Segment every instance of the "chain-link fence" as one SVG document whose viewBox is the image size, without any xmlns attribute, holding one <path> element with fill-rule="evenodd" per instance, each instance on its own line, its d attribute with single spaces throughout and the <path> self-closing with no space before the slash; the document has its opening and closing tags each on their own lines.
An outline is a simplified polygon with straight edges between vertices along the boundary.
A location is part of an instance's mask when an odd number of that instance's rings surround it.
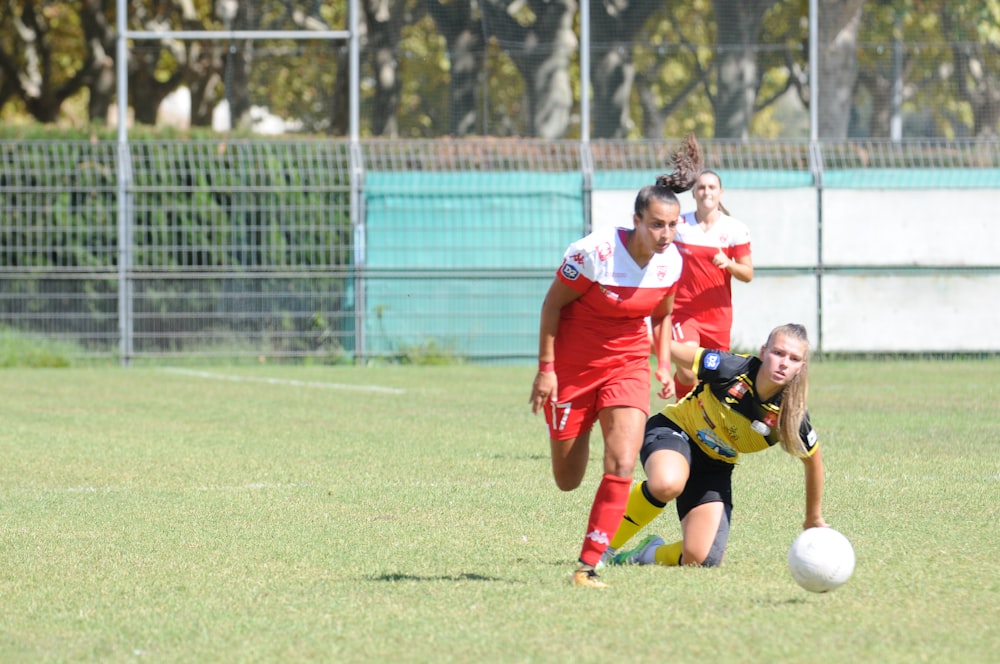
<svg viewBox="0 0 1000 664">
<path fill-rule="evenodd" d="M 362 141 L 359 169 L 353 176 L 348 141 L 217 141 L 137 141 L 128 146 L 133 171 L 128 223 L 119 224 L 116 147 L 114 143 L 23 141 L 0 144 L 0 326 L 70 344 L 79 357 L 268 357 L 343 362 L 374 359 L 508 361 L 534 356 L 540 302 L 568 243 L 599 224 L 629 225 L 634 191 L 670 168 L 671 142 L 478 140 L 458 141 Z M 893 352 L 884 342 L 842 341 L 851 321 L 822 317 L 838 310 L 836 278 L 859 273 L 949 280 L 959 271 L 974 282 L 950 281 L 973 299 L 1000 275 L 1000 244 L 988 226 L 990 209 L 973 201 L 994 199 L 1000 189 L 1000 145 L 997 141 L 845 142 L 840 143 L 703 141 L 706 163 L 722 174 L 728 196 L 753 232 L 758 278 L 745 290 L 765 296 L 797 278 L 795 302 L 766 304 L 772 310 L 802 310 L 831 350 Z M 973 250 L 951 255 L 942 239 L 947 224 L 975 244 Z M 869 255 L 871 241 L 882 243 L 881 228 L 892 238 L 893 250 Z M 966 310 L 948 314 L 971 327 L 989 324 Z M 899 342 L 899 350 L 940 351 L 938 346 Z M 953 188 L 966 188 L 970 209 L 957 204 Z M 970 349 L 1000 352 L 1000 343 L 983 341 Z M 351 211 L 351 185 L 359 188 L 358 210 Z M 970 350 L 957 341 L 946 348 Z"/>
</svg>

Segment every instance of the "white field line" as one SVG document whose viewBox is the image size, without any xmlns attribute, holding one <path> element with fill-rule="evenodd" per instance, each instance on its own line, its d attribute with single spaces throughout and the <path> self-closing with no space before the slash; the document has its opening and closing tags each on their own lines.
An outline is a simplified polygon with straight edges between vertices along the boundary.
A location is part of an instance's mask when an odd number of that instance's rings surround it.
<svg viewBox="0 0 1000 664">
<path fill-rule="evenodd" d="M 307 483 L 275 483 L 253 482 L 241 485 L 207 485 L 191 487 L 179 487 L 175 489 L 158 487 L 147 489 L 141 489 L 141 491 L 170 491 L 229 492 L 295 489 L 302 488 L 310 488 L 314 485 Z M 107 486 L 103 487 L 89 486 L 73 486 L 69 487 L 49 487 L 31 488 L 23 487 L 17 490 L 20 493 L 36 493 L 102 494 L 135 492 L 136 488 L 129 486 Z"/>
<path fill-rule="evenodd" d="M 324 382 L 304 381 L 289 379 L 252 377 L 235 375 L 221 374 L 177 368 L 165 368 L 162 370 L 174 373 L 202 378 L 238 382 L 251 382 L 302 387 L 371 392 L 387 394 L 403 394 L 405 390 L 375 385 L 356 385 Z"/>
</svg>

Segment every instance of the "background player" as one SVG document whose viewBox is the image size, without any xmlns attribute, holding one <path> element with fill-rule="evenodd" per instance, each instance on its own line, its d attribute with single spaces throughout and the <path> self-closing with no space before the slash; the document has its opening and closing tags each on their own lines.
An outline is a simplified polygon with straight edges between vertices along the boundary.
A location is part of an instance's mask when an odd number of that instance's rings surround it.
<svg viewBox="0 0 1000 664">
<path fill-rule="evenodd" d="M 721 179 L 715 171 L 703 170 L 697 179 L 692 191 L 697 210 L 683 215 L 674 241 L 683 258 L 684 264 L 672 318 L 674 340 L 691 345 L 730 351 L 733 319 L 731 285 L 732 277 L 744 282 L 751 282 L 754 273 L 749 230 L 743 222 L 729 215 L 721 201 L 722 191 Z M 678 400 L 690 391 L 696 378 L 687 365 L 677 364 L 674 379 L 675 394 Z"/>
</svg>

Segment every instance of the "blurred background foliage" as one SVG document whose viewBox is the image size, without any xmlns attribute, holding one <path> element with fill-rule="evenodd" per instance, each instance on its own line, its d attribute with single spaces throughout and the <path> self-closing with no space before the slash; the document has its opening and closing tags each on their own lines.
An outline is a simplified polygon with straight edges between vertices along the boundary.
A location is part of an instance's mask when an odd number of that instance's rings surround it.
<svg viewBox="0 0 1000 664">
<path fill-rule="evenodd" d="M 364 137 L 421 138 L 479 136 L 580 137 L 580 8 L 577 0 L 358 0 L 361 50 L 361 132 Z M 656 139 L 689 133 L 716 138 L 799 138 L 809 136 L 809 0 L 691 0 L 656 3 L 633 0 L 590 0 L 592 138 Z M 818 0 L 819 138 L 955 138 L 996 137 L 1000 123 L 1000 0 Z M 348 46 L 344 40 L 220 39 L 164 39 L 131 41 L 128 66 L 131 123 L 168 130 L 346 135 L 348 128 Z M 115 122 L 116 1 L 112 0 L 0 0 L 0 114 L 5 134 L 25 135 L 36 124 L 98 133 Z M 127 0 L 129 30 L 347 30 L 347 0 Z"/>
</svg>

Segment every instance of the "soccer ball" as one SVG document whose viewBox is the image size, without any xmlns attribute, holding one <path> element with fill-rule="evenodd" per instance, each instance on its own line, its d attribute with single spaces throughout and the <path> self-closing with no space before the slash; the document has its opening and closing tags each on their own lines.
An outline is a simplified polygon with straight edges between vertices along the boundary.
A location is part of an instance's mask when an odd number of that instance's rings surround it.
<svg viewBox="0 0 1000 664">
<path fill-rule="evenodd" d="M 854 550 L 848 539 L 841 533 L 831 527 L 813 527 L 803 531 L 795 538 L 788 552 L 788 567 L 793 578 L 804 590 L 820 593 L 831 591 L 846 582 L 853 573 L 855 562 Z"/>
</svg>

